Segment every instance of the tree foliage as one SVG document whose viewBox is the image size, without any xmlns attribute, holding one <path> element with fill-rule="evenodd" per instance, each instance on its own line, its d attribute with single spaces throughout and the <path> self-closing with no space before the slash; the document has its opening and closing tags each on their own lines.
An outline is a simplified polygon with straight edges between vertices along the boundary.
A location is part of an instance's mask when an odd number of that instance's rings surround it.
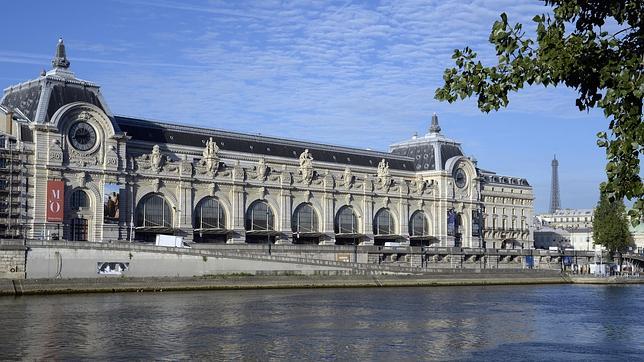
<svg viewBox="0 0 644 362">
<path fill-rule="evenodd" d="M 606 247 L 609 251 L 614 252 L 622 251 L 633 242 L 632 236 L 629 231 L 627 217 L 624 204 L 620 199 L 609 203 L 608 196 L 602 193 L 599 201 L 593 215 L 593 235 L 594 243 Z"/>
<path fill-rule="evenodd" d="M 533 85 L 553 86 L 564 85 L 578 91 L 576 106 L 582 111 L 597 107 L 602 109 L 608 121 L 608 132 L 597 133 L 597 145 L 606 149 L 607 161 L 606 170 L 608 181 L 601 186 L 610 201 L 627 199 L 635 201 L 631 216 L 635 223 L 644 213 L 644 188 L 640 175 L 640 159 L 644 150 L 644 124 L 642 120 L 642 99 L 644 92 L 644 37 L 641 26 L 644 9 L 644 0 L 544 0 L 545 4 L 553 8 L 549 14 L 536 15 L 533 20 L 536 25 L 536 40 L 526 37 L 522 24 L 510 24 L 504 12 L 493 25 L 489 40 L 495 47 L 498 63 L 493 66 L 484 66 L 472 49 L 454 50 L 453 58 L 457 67 L 444 70 L 444 86 L 436 89 L 435 99 L 451 102 L 477 95 L 479 109 L 485 113 L 509 105 L 508 93 Z M 603 30 L 609 21 L 620 29 L 611 33 Z"/>
</svg>

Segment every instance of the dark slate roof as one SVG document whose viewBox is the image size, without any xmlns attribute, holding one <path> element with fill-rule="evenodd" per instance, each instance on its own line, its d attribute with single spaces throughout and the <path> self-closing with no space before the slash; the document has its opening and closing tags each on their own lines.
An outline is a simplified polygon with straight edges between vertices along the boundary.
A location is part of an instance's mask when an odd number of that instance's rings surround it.
<svg viewBox="0 0 644 362">
<path fill-rule="evenodd" d="M 419 171 L 445 169 L 446 161 L 455 156 L 463 156 L 461 150 L 457 145 L 453 144 L 442 143 L 440 146 L 441 157 L 440 164 L 441 168 L 438 168 L 434 148 L 434 143 L 419 143 L 406 146 L 399 146 L 393 149 L 391 153 L 411 157 L 414 159 L 414 170 Z"/>
<path fill-rule="evenodd" d="M 451 158 L 457 156 L 463 156 L 463 154 L 461 150 L 458 146 L 451 144 L 442 144 L 441 146 L 442 168 L 443 169 L 445 169 L 446 162 Z"/>
<path fill-rule="evenodd" d="M 526 179 L 522 178 L 507 176 L 498 175 L 492 172 L 484 170 L 480 170 L 482 174 L 482 180 L 487 183 L 494 184 L 501 184 L 521 186 L 530 186 L 529 182 Z"/>
<path fill-rule="evenodd" d="M 5 90 L 5 95 L 2 101 L 2 105 L 12 109 L 19 109 L 30 120 L 34 120 L 41 94 L 41 87 L 40 82 L 33 82 L 23 87 Z"/>
<path fill-rule="evenodd" d="M 85 102 L 96 106 L 105 111 L 94 89 L 96 88 L 88 87 L 89 83 L 83 85 L 80 80 L 75 83 L 70 83 L 56 84 L 52 86 L 48 102 L 47 112 L 44 121 L 49 121 L 57 110 L 67 104 L 78 102 Z M 37 112 L 37 108 L 43 92 L 42 90 L 43 78 L 38 79 L 15 87 L 5 89 L 5 93 L 1 104 L 10 109 L 14 108 L 18 109 L 31 121 L 36 121 Z M 50 81 L 61 81 L 57 78 Z"/>
<path fill-rule="evenodd" d="M 383 158 L 388 161 L 390 169 L 409 171 L 414 171 L 414 163 L 411 158 L 394 155 L 388 153 L 372 151 L 300 141 L 253 135 L 164 123 L 121 116 L 116 116 L 115 120 L 120 129 L 134 140 L 156 143 L 166 143 L 203 148 L 210 136 L 222 150 L 298 159 L 300 154 L 307 148 L 316 161 L 367 167 L 376 167 Z"/>
<path fill-rule="evenodd" d="M 84 102 L 89 103 L 98 107 L 105 112 L 96 94 L 86 87 L 80 87 L 77 85 L 55 85 L 52 90 L 48 105 L 46 122 L 50 120 L 54 113 L 64 105 L 76 102 Z"/>
<path fill-rule="evenodd" d="M 412 146 L 393 149 L 391 153 L 410 157 L 414 159 L 414 169 L 417 171 L 434 170 L 436 169 L 435 160 L 435 156 L 433 144 L 426 143 Z"/>
</svg>

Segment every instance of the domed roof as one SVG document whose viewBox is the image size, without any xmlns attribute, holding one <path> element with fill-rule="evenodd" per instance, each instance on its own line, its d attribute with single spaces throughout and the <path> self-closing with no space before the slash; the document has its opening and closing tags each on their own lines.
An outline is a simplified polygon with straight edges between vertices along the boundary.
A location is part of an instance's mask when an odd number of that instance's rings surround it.
<svg viewBox="0 0 644 362">
<path fill-rule="evenodd" d="M 57 42 L 55 55 L 52 61 L 53 69 L 42 73 L 38 78 L 6 88 L 0 102 L 2 106 L 21 114 L 31 122 L 42 123 L 48 122 L 56 111 L 64 105 L 76 102 L 83 102 L 95 105 L 103 110 L 111 117 L 113 117 L 100 93 L 99 86 L 91 82 L 79 79 L 69 69 L 70 64 L 66 56 L 65 45 L 62 38 Z"/>
<path fill-rule="evenodd" d="M 420 137 L 415 135 L 410 139 L 390 145 L 390 152 L 396 154 L 410 157 L 414 159 L 414 166 L 416 171 L 444 170 L 446 162 L 451 158 L 457 156 L 464 156 L 460 144 L 456 141 L 446 137 L 440 133 L 441 129 L 438 122 L 438 116 L 434 113 L 428 133 Z"/>
</svg>

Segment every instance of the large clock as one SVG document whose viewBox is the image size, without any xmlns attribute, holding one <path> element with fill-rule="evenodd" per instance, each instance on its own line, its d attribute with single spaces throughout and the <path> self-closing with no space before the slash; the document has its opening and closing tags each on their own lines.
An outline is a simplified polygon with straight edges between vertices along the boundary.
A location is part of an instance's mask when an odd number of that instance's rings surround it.
<svg viewBox="0 0 644 362">
<path fill-rule="evenodd" d="M 467 177 L 465 171 L 461 168 L 457 168 L 454 174 L 455 183 L 457 187 L 461 188 L 465 187 L 467 181 Z"/>
<path fill-rule="evenodd" d="M 69 139 L 71 146 L 80 151 L 87 151 L 93 148 L 97 141 L 97 135 L 96 130 L 88 122 L 80 121 L 73 124 L 70 128 L 68 134 Z"/>
</svg>

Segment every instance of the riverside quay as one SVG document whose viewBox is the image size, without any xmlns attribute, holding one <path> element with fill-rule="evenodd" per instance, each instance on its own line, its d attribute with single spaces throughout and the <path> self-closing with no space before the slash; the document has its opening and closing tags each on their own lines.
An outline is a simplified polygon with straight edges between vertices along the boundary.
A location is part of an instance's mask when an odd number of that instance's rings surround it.
<svg viewBox="0 0 644 362">
<path fill-rule="evenodd" d="M 442 134 L 437 115 L 433 115 L 427 133 L 390 145 L 389 153 L 225 131 L 116 115 L 112 112 L 96 84 L 75 77 L 60 38 L 52 62 L 53 68 L 35 79 L 6 88 L 0 102 L 0 140 L 2 144 L 2 208 L 0 237 L 92 242 L 153 241 L 160 235 L 174 235 L 189 244 L 308 244 L 338 246 L 426 247 L 470 249 L 513 249 L 532 248 L 533 236 L 530 226 L 533 213 L 533 190 L 525 178 L 499 175 L 480 167 L 474 158 L 465 156 L 460 143 Z M 217 119 L 206 120 L 216 126 Z"/>
</svg>

